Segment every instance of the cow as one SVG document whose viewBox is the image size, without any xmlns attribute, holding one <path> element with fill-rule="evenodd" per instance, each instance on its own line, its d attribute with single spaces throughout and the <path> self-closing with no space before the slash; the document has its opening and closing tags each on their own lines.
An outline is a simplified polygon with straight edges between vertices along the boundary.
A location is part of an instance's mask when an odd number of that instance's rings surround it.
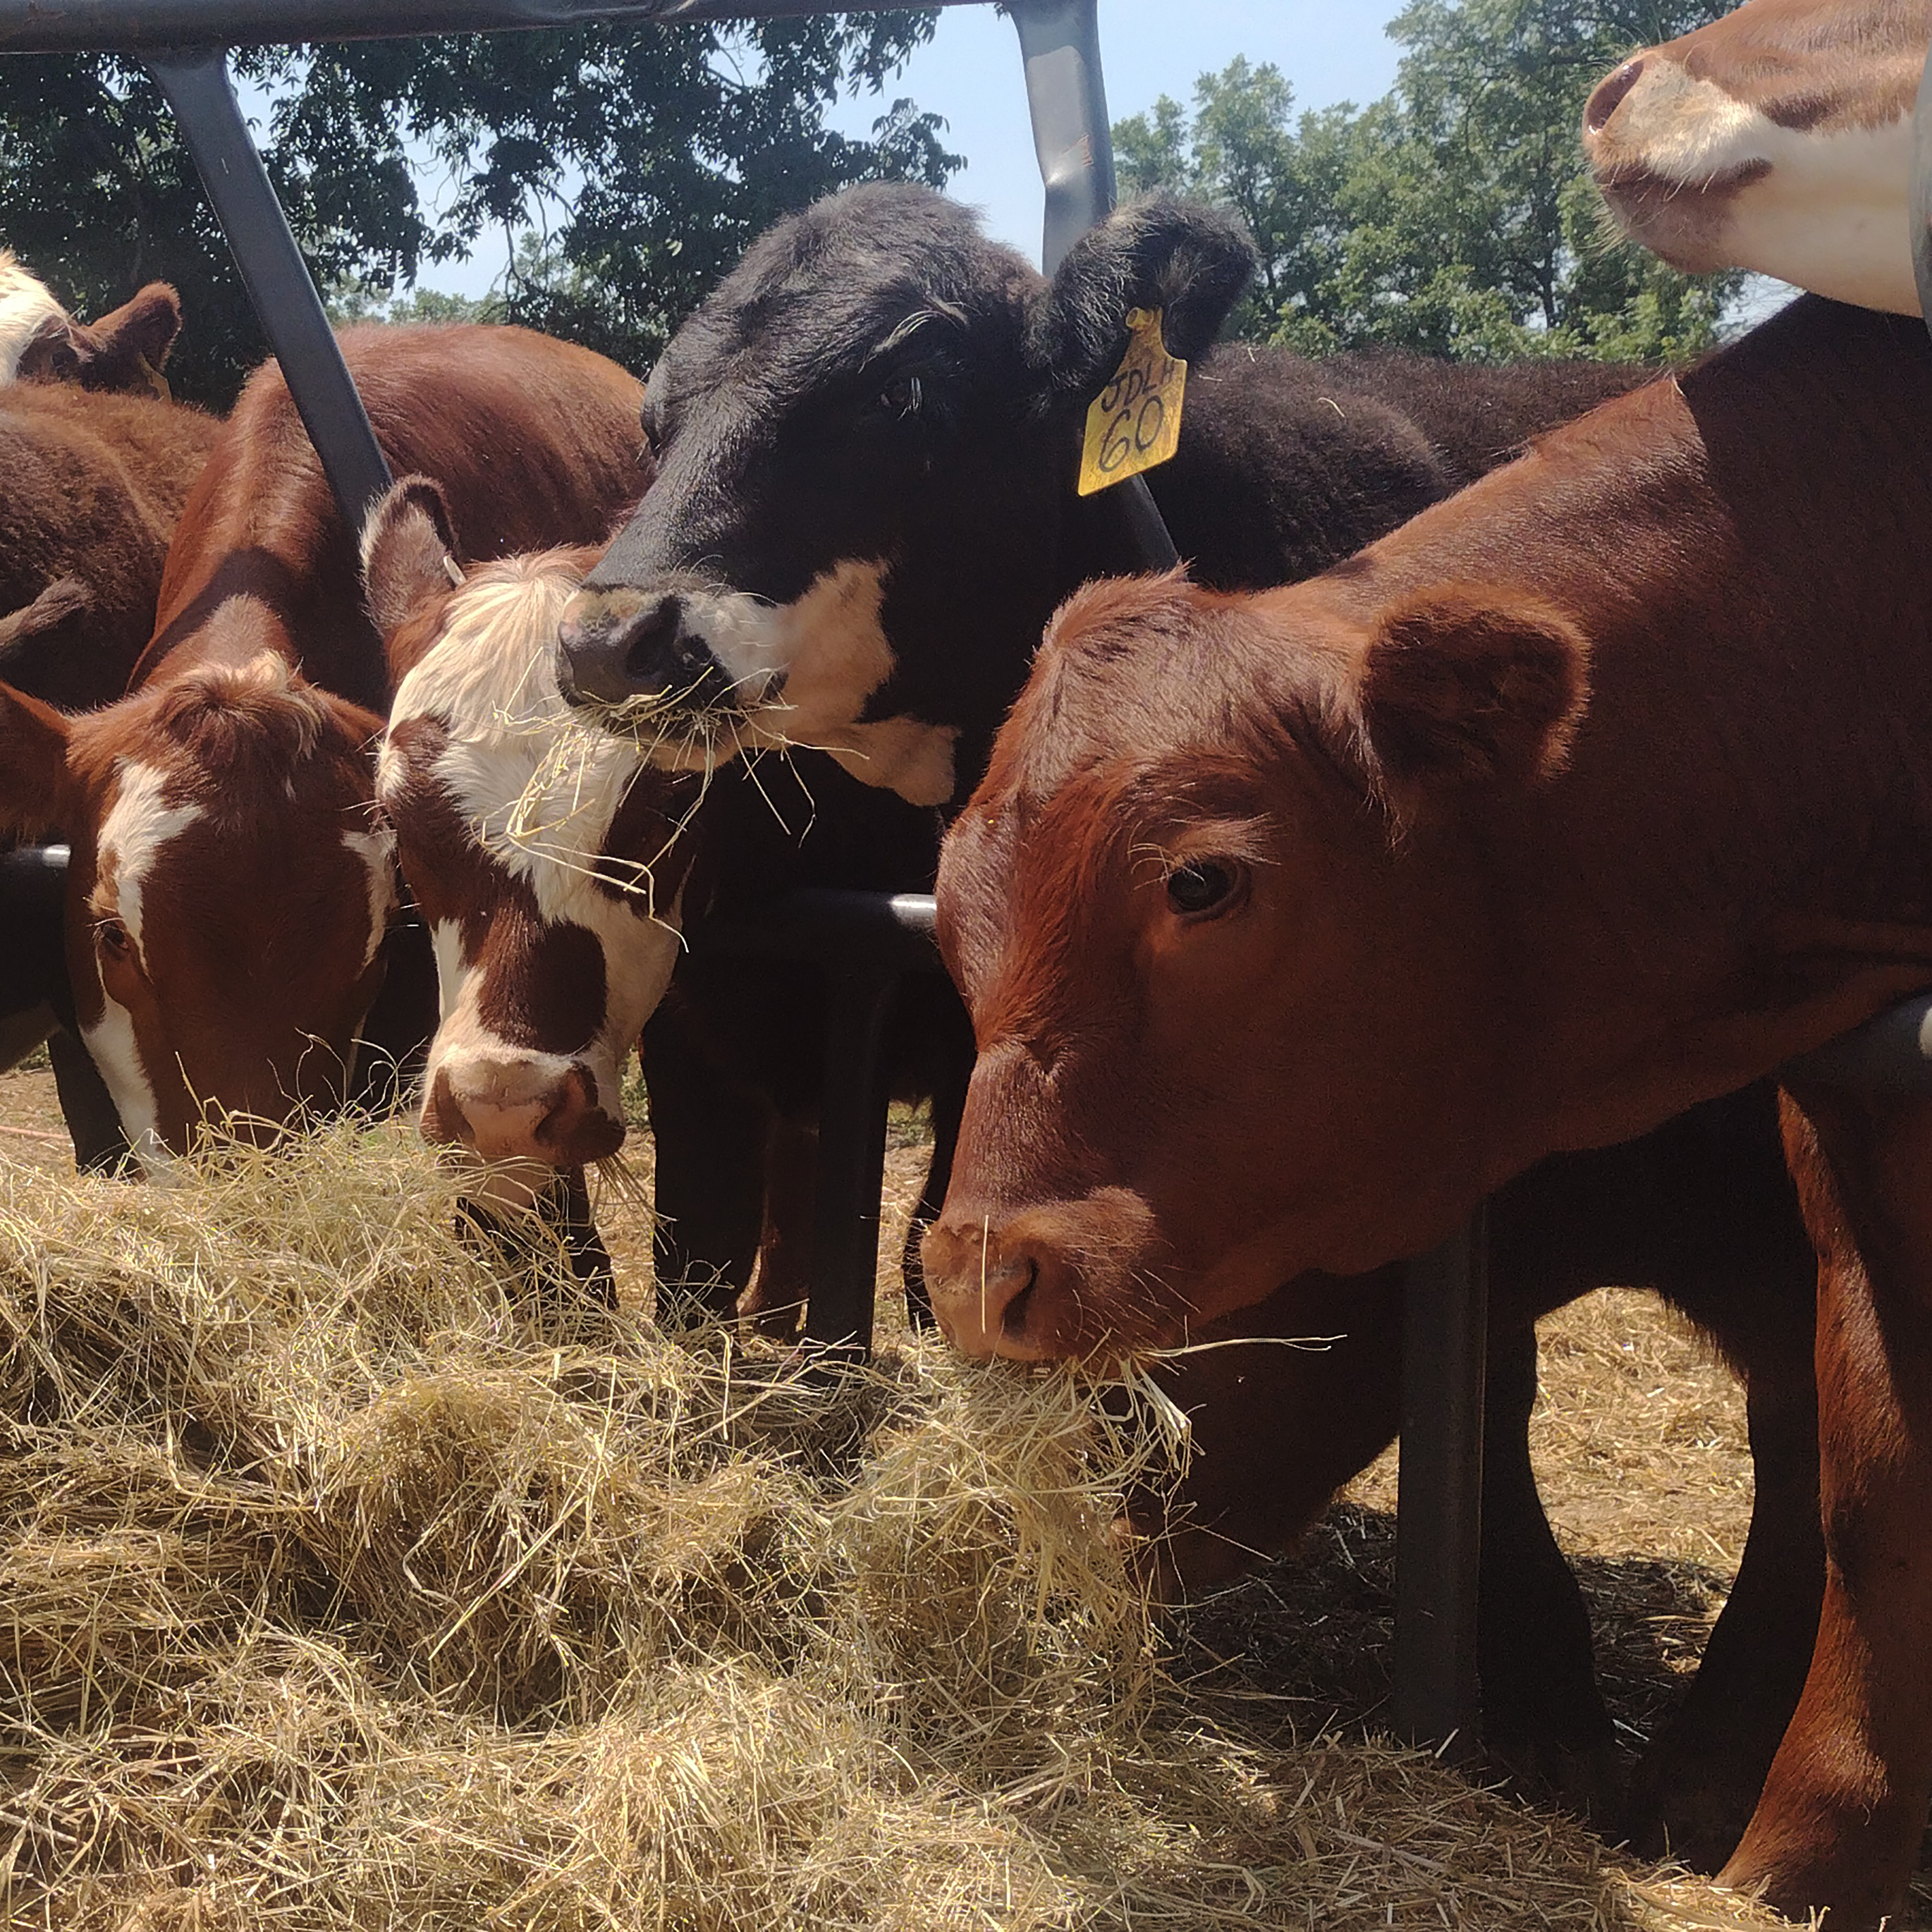
<svg viewBox="0 0 1932 1932">
<path fill-rule="evenodd" d="M 551 642 L 559 614 L 597 551 L 560 548 L 464 569 L 454 517 L 434 482 L 415 476 L 395 484 L 364 526 L 362 566 L 370 603 L 398 686 L 379 763 L 376 796 L 409 885 L 434 936 L 442 1010 L 427 1060 L 421 1126 L 425 1139 L 488 1162 L 476 1185 L 479 1198 L 518 1208 L 541 1197 L 559 1171 L 580 1183 L 584 1166 L 616 1154 L 626 1136 L 621 1091 L 623 1064 L 668 984 L 679 952 L 682 888 L 691 844 L 677 836 L 701 794 L 698 779 L 651 770 L 637 748 L 580 724 L 556 692 Z"/>
<path fill-rule="evenodd" d="M 186 500 L 219 433 L 219 422 L 200 410 L 146 395 L 93 393 L 73 385 L 26 382 L 0 387 L 0 454 L 7 478 L 0 503 L 0 680 L 62 710 L 89 710 L 119 698 L 152 633 L 166 556 Z"/>
<path fill-rule="evenodd" d="M 0 386 L 18 381 L 74 382 L 89 390 L 152 393 L 164 401 L 170 399 L 164 368 L 182 322 L 179 297 L 169 284 L 146 284 L 128 302 L 90 326 L 71 316 L 9 250 L 0 249 Z"/>
<path fill-rule="evenodd" d="M 251 377 L 184 508 L 163 581 L 154 628 L 122 700 L 76 719 L 0 686 L 0 819 L 14 832 L 69 843 L 66 950 L 80 1024 L 136 1154 L 151 1168 L 186 1150 L 208 1116 L 261 1138 L 342 1094 L 355 1043 L 381 988 L 394 892 L 391 841 L 373 818 L 375 743 L 390 693 L 379 634 L 362 605 L 355 549 L 278 370 Z M 380 443 L 392 466 L 438 477 L 466 555 L 484 556 L 603 536 L 648 482 L 634 428 L 640 386 L 602 357 L 520 329 L 460 327 L 350 329 L 341 344 Z M 433 1022 L 405 1015 L 401 1046 Z"/>
<path fill-rule="evenodd" d="M 1918 748 L 1932 740 L 1932 565 L 1916 538 L 1932 508 L 1922 452 L 1932 422 L 1932 350 L 1920 323 L 1805 298 L 1690 372 L 1611 402 L 1321 578 L 1258 596 L 1218 593 L 1172 576 L 1091 587 L 1060 611 L 978 794 L 949 836 L 940 876 L 941 946 L 974 1013 L 979 1051 L 945 1211 L 925 1243 L 934 1312 L 967 1351 L 1037 1360 L 1158 1348 L 1311 1270 L 1358 1274 L 1444 1239 L 1485 1196 L 1550 1153 L 1609 1144 L 1783 1068 L 1785 1142 L 1820 1265 L 1817 1346 L 1826 1588 L 1808 1680 L 1726 1880 L 1869 1927 L 1900 1900 L 1932 1794 L 1932 1698 L 1922 1666 L 1932 1616 L 1932 1255 L 1921 1168 L 1932 1102 L 1839 1090 L 1790 1064 L 1932 981 L 1932 794 Z"/>
<path fill-rule="evenodd" d="M 1925 0 L 1753 0 L 1714 22 L 1629 58 L 1594 89 L 1585 107 L 1583 147 L 1615 223 L 1628 236 L 1682 270 L 1752 269 L 1840 300 L 1903 314 L 1918 314 L 1909 214 L 1914 105 L 1932 35 L 1932 6 Z"/>
<path fill-rule="evenodd" d="M 1256 588 L 1322 569 L 1504 459 L 1526 438 L 1642 379 L 1627 367 L 1547 362 L 1486 370 L 1390 355 L 1307 362 L 1282 352 L 1210 345 L 1252 273 L 1252 253 L 1230 217 L 1160 199 L 1122 208 L 1074 248 L 1051 282 L 982 234 L 972 212 L 918 186 L 880 183 L 838 194 L 771 229 L 678 331 L 650 376 L 644 414 L 660 481 L 572 600 L 559 636 L 564 695 L 621 730 L 642 718 L 658 762 L 710 767 L 741 746 L 814 746 L 862 781 L 926 807 L 944 806 L 970 788 L 1054 604 L 1085 578 L 1137 566 L 1115 494 L 1076 495 L 1083 416 L 1122 356 L 1130 306 L 1160 309 L 1168 350 L 1192 364 L 1178 454 L 1149 479 L 1180 548 L 1206 583 Z"/>
</svg>

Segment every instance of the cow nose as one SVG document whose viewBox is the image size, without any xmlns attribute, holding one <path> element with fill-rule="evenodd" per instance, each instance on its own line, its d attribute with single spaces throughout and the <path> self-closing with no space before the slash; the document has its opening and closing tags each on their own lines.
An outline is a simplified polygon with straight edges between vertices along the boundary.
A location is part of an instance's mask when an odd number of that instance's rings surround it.
<svg viewBox="0 0 1932 1932">
<path fill-rule="evenodd" d="M 588 592 L 580 594 L 566 609 L 558 632 L 558 682 L 562 696 L 571 704 L 623 704 L 634 700 L 700 704 L 719 701 L 729 693 L 730 681 L 689 621 L 691 613 L 685 600 L 674 592 L 623 602 Z"/>
<path fill-rule="evenodd" d="M 922 1239 L 921 1257 L 934 1314 L 949 1339 L 962 1352 L 977 1360 L 997 1357 L 1029 1361 L 1050 1359 L 1057 1353 L 1042 1318 L 1041 1282 L 1054 1268 L 1054 1259 L 1041 1241 L 995 1227 L 986 1218 L 943 1216 Z"/>
<path fill-rule="evenodd" d="M 1598 85 L 1586 105 L 1585 128 L 1593 133 L 1600 131 L 1642 74 L 1646 65 L 1641 56 L 1630 59 Z"/>
<path fill-rule="evenodd" d="M 560 1072 L 556 1063 L 532 1058 L 476 1055 L 449 1060 L 437 1069 L 430 1084 L 422 1122 L 423 1136 L 434 1144 L 464 1145 L 488 1161 L 531 1161 L 557 1168 L 580 1166 L 616 1153 L 626 1136 L 622 1123 L 612 1120 L 598 1104 L 594 1080 L 586 1068 L 573 1064 Z"/>
</svg>

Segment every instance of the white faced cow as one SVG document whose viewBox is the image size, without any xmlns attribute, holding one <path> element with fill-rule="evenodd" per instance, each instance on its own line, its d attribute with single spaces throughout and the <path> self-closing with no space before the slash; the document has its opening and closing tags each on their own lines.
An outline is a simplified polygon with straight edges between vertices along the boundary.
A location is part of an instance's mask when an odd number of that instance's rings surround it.
<svg viewBox="0 0 1932 1932">
<path fill-rule="evenodd" d="M 1751 0 L 1713 24 L 1632 56 L 1596 88 L 1586 107 L 1582 139 L 1592 169 L 1615 218 L 1628 235 L 1678 268 L 1694 272 L 1736 267 L 1755 270 L 1841 301 L 1908 314 L 1918 313 L 1908 215 L 1914 104 L 1932 32 L 1929 0 Z"/>
<path fill-rule="evenodd" d="M 428 1061 L 422 1130 L 431 1142 L 470 1150 L 490 1166 L 477 1192 L 502 1206 L 525 1206 L 556 1176 L 616 1153 L 626 1136 L 620 1088 L 624 1061 L 668 983 L 680 946 L 677 920 L 689 842 L 675 842 L 700 783 L 650 769 L 638 748 L 579 722 L 557 694 L 553 646 L 557 618 L 597 552 L 560 549 L 461 571 L 442 493 L 424 478 L 399 483 L 373 514 L 363 540 L 368 598 L 400 681 L 377 772 L 377 800 L 396 834 L 404 872 L 434 935 L 442 1016 Z"/>
</svg>

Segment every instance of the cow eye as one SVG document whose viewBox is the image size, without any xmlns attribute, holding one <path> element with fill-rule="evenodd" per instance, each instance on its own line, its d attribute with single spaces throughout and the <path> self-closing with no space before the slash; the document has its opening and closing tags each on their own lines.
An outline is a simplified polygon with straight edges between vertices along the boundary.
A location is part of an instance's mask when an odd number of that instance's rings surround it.
<svg viewBox="0 0 1932 1932">
<path fill-rule="evenodd" d="M 1190 862 L 1170 872 L 1165 884 L 1168 905 L 1176 914 L 1188 920 L 1202 920 L 1231 910 L 1246 894 L 1246 869 L 1234 860 L 1210 858 Z"/>
<path fill-rule="evenodd" d="M 124 923 L 119 919 L 110 916 L 101 919 L 96 926 L 96 941 L 101 952 L 110 958 L 122 962 L 132 957 L 133 945 L 130 935 Z"/>
<path fill-rule="evenodd" d="M 903 374 L 892 378 L 877 393 L 870 406 L 870 413 L 894 422 L 918 415 L 923 395 L 922 380 L 916 374 Z"/>
</svg>

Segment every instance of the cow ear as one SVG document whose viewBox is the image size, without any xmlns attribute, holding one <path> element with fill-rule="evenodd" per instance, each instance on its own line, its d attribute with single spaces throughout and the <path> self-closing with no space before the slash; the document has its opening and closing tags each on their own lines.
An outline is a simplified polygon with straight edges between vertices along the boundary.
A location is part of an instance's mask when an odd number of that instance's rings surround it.
<svg viewBox="0 0 1932 1932">
<path fill-rule="evenodd" d="M 99 386 L 139 387 L 139 378 L 148 372 L 158 379 L 179 333 L 183 315 L 176 291 L 169 284 L 156 283 L 144 286 L 128 303 L 90 326 L 94 349 L 92 372 Z"/>
<path fill-rule="evenodd" d="M 1360 728 L 1376 778 L 1399 806 L 1403 794 L 1433 787 L 1498 782 L 1534 784 L 1562 770 L 1588 698 L 1588 640 L 1564 614 L 1538 598 L 1481 586 L 1438 586 L 1400 602 L 1383 614 L 1360 670 L 1357 696 Z"/>
<path fill-rule="evenodd" d="M 369 514 L 362 536 L 362 574 L 370 615 L 386 644 L 431 596 L 446 595 L 462 578 L 450 513 L 441 488 L 430 478 L 414 475 L 396 482 Z"/>
<path fill-rule="evenodd" d="M 1256 254 L 1239 221 L 1223 211 L 1156 196 L 1125 205 L 1075 243 L 1050 284 L 1036 298 L 1028 331 L 1029 358 L 1053 396 L 1087 400 L 1099 392 L 1119 366 L 1127 344 L 1126 312 L 1135 308 L 1160 310 L 1166 346 L 1172 355 L 1192 362 L 1207 351 L 1254 275 Z"/>
<path fill-rule="evenodd" d="M 58 833 L 70 833 L 74 789 L 70 780 L 68 754 L 72 724 L 63 714 L 40 701 L 0 682 L 0 830 L 22 838 L 38 838 Z"/>
</svg>

